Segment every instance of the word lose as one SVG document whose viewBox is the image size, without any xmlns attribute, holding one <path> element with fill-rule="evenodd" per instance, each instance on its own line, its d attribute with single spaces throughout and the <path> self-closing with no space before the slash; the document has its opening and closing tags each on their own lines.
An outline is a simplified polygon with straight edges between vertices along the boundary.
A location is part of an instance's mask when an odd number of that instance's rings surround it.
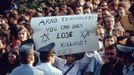
<svg viewBox="0 0 134 75">
<path fill-rule="evenodd" d="M 63 32 L 61 33 L 57 33 L 57 39 L 61 39 L 68 38 L 72 37 L 72 32 Z"/>
</svg>

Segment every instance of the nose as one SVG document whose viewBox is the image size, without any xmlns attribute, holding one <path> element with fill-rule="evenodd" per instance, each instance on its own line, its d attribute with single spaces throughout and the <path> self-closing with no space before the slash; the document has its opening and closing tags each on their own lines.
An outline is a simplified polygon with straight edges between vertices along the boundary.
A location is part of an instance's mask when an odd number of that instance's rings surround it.
<svg viewBox="0 0 134 75">
<path fill-rule="evenodd" d="M 10 56 L 7 58 L 10 60 L 13 58 Z"/>
</svg>

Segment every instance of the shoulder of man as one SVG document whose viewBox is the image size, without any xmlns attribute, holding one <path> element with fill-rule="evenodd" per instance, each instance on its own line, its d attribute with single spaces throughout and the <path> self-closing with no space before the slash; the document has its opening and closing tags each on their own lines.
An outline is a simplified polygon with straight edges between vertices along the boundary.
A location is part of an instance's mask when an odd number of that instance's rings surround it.
<svg viewBox="0 0 134 75">
<path fill-rule="evenodd" d="M 58 69 L 55 67 L 52 68 L 56 71 L 54 72 L 58 72 L 57 73 L 62 75 L 62 71 Z"/>
<path fill-rule="evenodd" d="M 34 67 L 39 71 L 42 71 L 43 73 L 43 70 L 39 68 Z"/>
<path fill-rule="evenodd" d="M 18 75 L 16 74 L 20 72 L 21 71 L 19 70 L 23 68 L 20 66 L 17 67 L 12 70 L 12 71 L 11 75 Z"/>
<path fill-rule="evenodd" d="M 43 70 L 42 70 L 38 68 L 35 69 L 39 72 L 37 73 L 40 73 L 40 75 L 44 75 L 44 74 Z"/>
</svg>

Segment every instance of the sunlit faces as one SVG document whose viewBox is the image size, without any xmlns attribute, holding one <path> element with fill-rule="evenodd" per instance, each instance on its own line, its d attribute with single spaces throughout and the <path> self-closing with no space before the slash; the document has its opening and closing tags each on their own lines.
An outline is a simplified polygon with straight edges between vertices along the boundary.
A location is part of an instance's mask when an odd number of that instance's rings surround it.
<svg viewBox="0 0 134 75">
<path fill-rule="evenodd" d="M 125 8 L 121 7 L 117 7 L 119 8 L 117 10 L 120 16 L 125 16 L 126 14 Z"/>
<path fill-rule="evenodd" d="M 99 8 L 95 11 L 98 13 L 98 17 L 101 18 L 102 18 L 102 10 L 103 9 Z"/>
<path fill-rule="evenodd" d="M 98 39 L 102 40 L 104 38 L 105 32 L 105 31 L 101 25 L 98 25 L 96 30 L 98 38 Z"/>
<path fill-rule="evenodd" d="M 111 14 L 109 10 L 107 9 L 103 9 L 102 12 L 102 17 L 112 16 L 111 15 Z"/>
<path fill-rule="evenodd" d="M 108 8 L 108 6 L 107 2 L 104 1 L 100 3 L 100 7 L 103 9 Z"/>
<path fill-rule="evenodd" d="M 95 9 L 97 8 L 99 3 L 100 3 L 100 0 L 92 0 L 94 10 Z"/>
<path fill-rule="evenodd" d="M 18 32 L 18 37 L 20 41 L 24 41 L 28 39 L 28 37 L 27 33 L 28 35 L 27 30 L 24 29 Z"/>
<path fill-rule="evenodd" d="M 90 8 L 87 8 L 83 10 L 84 14 L 90 14 L 91 12 Z"/>
<path fill-rule="evenodd" d="M 83 14 L 83 7 L 81 6 L 77 6 L 76 9 L 76 14 Z"/>
<path fill-rule="evenodd" d="M 110 30 L 114 28 L 115 22 L 114 17 L 110 16 L 105 18 L 105 23 L 106 29 Z"/>
<path fill-rule="evenodd" d="M 78 0 L 77 3 L 77 5 L 82 6 L 84 5 L 85 1 L 86 0 Z"/>
<path fill-rule="evenodd" d="M 55 53 L 51 52 L 49 55 L 49 56 L 50 61 L 53 65 L 55 61 Z"/>
<path fill-rule="evenodd" d="M 5 24 L 7 22 L 5 20 L 1 19 L 0 20 L 0 24 Z"/>
<path fill-rule="evenodd" d="M 9 27 L 9 26 L 6 22 L 5 24 L 1 24 L 1 26 L 3 29 L 8 31 Z"/>
<path fill-rule="evenodd" d="M 104 46 L 107 47 L 115 43 L 116 42 L 114 38 L 112 37 L 108 38 L 104 41 Z"/>
<path fill-rule="evenodd" d="M 130 4 L 129 0 L 124 0 L 121 2 L 126 11 L 128 11 L 128 9 L 129 9 L 131 4 Z"/>
<path fill-rule="evenodd" d="M 27 55 L 27 59 L 32 65 L 34 63 L 35 59 L 35 57 L 34 52 L 32 52 Z"/>
</svg>

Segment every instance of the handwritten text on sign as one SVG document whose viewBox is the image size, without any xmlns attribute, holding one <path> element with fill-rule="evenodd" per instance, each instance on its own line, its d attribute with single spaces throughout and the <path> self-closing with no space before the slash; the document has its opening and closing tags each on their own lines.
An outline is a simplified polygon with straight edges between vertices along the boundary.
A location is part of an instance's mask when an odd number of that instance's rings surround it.
<svg viewBox="0 0 134 75">
<path fill-rule="evenodd" d="M 51 42 L 55 42 L 56 45 L 54 49 L 55 50 L 57 55 L 60 55 L 74 53 L 86 52 L 87 51 L 94 50 L 98 49 L 98 42 L 96 34 L 97 18 L 97 14 L 91 14 L 87 15 L 80 15 L 62 16 L 46 17 L 42 17 L 32 18 L 31 21 L 32 28 L 34 29 L 34 33 L 33 37 L 36 47 L 36 49 L 40 49 L 39 48 L 48 44 Z"/>
</svg>

